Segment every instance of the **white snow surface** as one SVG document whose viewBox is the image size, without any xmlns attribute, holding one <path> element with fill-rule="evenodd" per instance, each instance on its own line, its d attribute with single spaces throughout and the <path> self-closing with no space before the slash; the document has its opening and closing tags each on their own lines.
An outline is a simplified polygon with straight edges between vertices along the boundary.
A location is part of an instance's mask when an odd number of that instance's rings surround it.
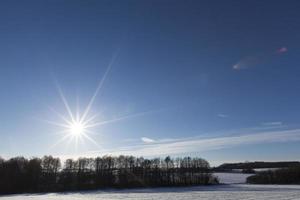
<svg viewBox="0 0 300 200">
<path fill-rule="evenodd" d="M 0 197 L 1 200 L 122 200 L 120 199 L 129 200 L 193 200 L 197 199 L 206 200 L 270 200 L 268 199 L 277 200 L 300 200 L 300 186 L 292 185 L 287 186 L 279 185 L 258 185 L 236 184 L 231 185 L 209 186 L 186 187 L 176 188 L 163 188 L 141 189 L 111 190 L 104 190 L 84 192 L 64 193 L 56 193 L 32 195 L 31 194 L 6 196 Z"/>
<path fill-rule="evenodd" d="M 225 184 L 237 184 L 246 183 L 247 176 L 248 177 L 254 174 L 250 174 L 234 173 L 214 173 L 215 176 L 218 177 L 220 183 Z"/>
<path fill-rule="evenodd" d="M 203 200 L 270 200 L 268 199 L 277 200 L 300 200 L 300 185 L 260 185 L 238 184 L 226 184 L 211 186 L 180 187 L 160 188 L 130 189 L 117 190 L 115 189 L 78 192 L 55 193 L 39 194 L 8 195 L 0 197 L 0 200 L 122 200 L 197 200 L 195 199 Z M 224 182 L 231 183 L 245 181 L 244 174 L 227 173 L 218 173 L 220 180 Z"/>
</svg>

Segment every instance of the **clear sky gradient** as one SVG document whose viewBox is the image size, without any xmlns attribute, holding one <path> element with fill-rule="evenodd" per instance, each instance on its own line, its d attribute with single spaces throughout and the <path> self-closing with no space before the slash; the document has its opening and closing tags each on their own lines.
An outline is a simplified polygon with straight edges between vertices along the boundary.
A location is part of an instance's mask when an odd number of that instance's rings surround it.
<svg viewBox="0 0 300 200">
<path fill-rule="evenodd" d="M 28 157 L 49 154 L 64 156 L 74 155 L 129 154 L 149 156 L 182 155 L 201 156 L 216 164 L 223 162 L 253 160 L 299 160 L 300 146 L 300 12 L 300 2 L 295 0 L 283 1 L 264 0 L 260 1 L 211 0 L 207 1 L 122 1 L 75 1 L 50 0 L 36 1 L 12 1 L 0 1 L 0 88 L 1 92 L 0 107 L 0 155 L 4 157 L 23 155 Z M 73 113 L 77 106 L 82 114 L 102 79 L 102 85 L 95 97 L 88 116 L 98 114 L 94 122 L 110 122 L 90 128 L 88 135 L 93 142 L 86 138 L 77 142 L 69 140 L 59 142 L 65 133 L 61 133 L 62 128 L 48 121 L 64 122 L 54 110 L 69 118 L 68 113 L 58 91 L 60 87 Z"/>
</svg>

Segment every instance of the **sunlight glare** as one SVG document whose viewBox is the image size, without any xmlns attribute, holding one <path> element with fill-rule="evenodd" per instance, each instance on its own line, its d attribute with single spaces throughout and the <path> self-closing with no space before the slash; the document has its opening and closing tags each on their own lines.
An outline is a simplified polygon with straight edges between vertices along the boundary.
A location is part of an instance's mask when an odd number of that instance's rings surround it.
<svg viewBox="0 0 300 200">
<path fill-rule="evenodd" d="M 55 144 L 50 147 L 53 148 L 57 145 L 65 141 L 75 141 L 76 150 L 78 142 L 84 142 L 84 140 L 87 140 L 99 147 L 99 144 L 92 138 L 88 135 L 94 133 L 90 129 L 94 128 L 94 127 L 116 122 L 117 121 L 124 120 L 129 118 L 138 117 L 154 111 L 143 112 L 129 115 L 123 116 L 109 120 L 101 121 L 96 121 L 97 114 L 91 116 L 91 109 L 95 100 L 97 95 L 100 93 L 104 83 L 114 63 L 117 58 L 119 53 L 119 48 L 116 53 L 115 53 L 106 70 L 95 91 L 82 114 L 79 110 L 78 99 L 77 100 L 77 104 L 75 112 L 71 109 L 68 101 L 65 97 L 61 88 L 58 82 L 56 80 L 55 82 L 59 95 L 64 105 L 68 115 L 68 117 L 56 111 L 50 107 L 50 109 L 60 117 L 63 122 L 58 122 L 46 120 L 42 120 L 53 125 L 58 126 L 64 129 L 60 132 L 64 134 Z"/>
<path fill-rule="evenodd" d="M 83 134 L 85 130 L 85 128 L 83 124 L 79 122 L 73 122 L 70 126 L 70 133 L 75 136 L 78 136 Z"/>
</svg>

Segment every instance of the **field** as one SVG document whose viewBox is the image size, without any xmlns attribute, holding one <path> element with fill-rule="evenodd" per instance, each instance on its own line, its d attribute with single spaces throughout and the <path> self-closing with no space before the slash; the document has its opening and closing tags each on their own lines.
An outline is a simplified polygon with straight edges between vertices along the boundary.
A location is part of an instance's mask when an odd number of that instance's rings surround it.
<svg viewBox="0 0 300 200">
<path fill-rule="evenodd" d="M 231 185 L 214 186 L 202 187 L 172 188 L 142 189 L 128 190 L 107 190 L 77 193 L 58 193 L 34 195 L 15 195 L 2 197 L 1 200 L 109 200 L 119 200 L 123 199 L 128 200 L 156 200 L 154 199 L 165 200 L 173 199 L 188 200 L 200 199 L 207 200 L 261 200 L 271 199 L 290 200 L 295 200 L 300 198 L 300 186 L 272 186 L 254 185 L 233 184 Z"/>
<path fill-rule="evenodd" d="M 171 199 L 178 200 L 192 200 L 196 199 L 209 200 L 265 200 L 269 199 L 292 200 L 300 199 L 300 186 L 296 185 L 259 185 L 237 184 L 243 182 L 244 182 L 247 175 L 240 174 L 217 173 L 221 182 L 225 183 L 224 185 L 214 186 L 200 186 L 194 187 L 172 188 L 135 189 L 119 190 L 102 190 L 85 192 L 63 193 L 55 193 L 31 195 L 32 194 L 20 195 L 12 195 L 0 197 L 1 200 L 119 200 L 123 199 L 128 200 L 167 200 Z"/>
</svg>

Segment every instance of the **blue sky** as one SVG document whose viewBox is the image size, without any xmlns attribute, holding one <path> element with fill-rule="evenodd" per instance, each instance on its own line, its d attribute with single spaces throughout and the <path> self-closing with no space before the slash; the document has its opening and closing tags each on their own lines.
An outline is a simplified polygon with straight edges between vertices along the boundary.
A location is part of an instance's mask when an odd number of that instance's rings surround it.
<svg viewBox="0 0 300 200">
<path fill-rule="evenodd" d="M 223 162 L 254 160 L 299 160 L 300 145 L 300 87 L 299 50 L 300 40 L 300 5 L 299 1 L 206 1 L 45 1 L 0 1 L 0 88 L 1 92 L 0 107 L 0 137 L 1 141 L 0 154 L 5 157 L 20 155 L 31 156 L 39 156 L 50 154 L 62 156 L 112 154 L 122 153 L 148 156 L 181 155 L 201 156 L 216 164 Z M 79 141 L 77 145 L 69 139 L 59 142 L 66 134 L 64 128 L 48 122 L 66 123 L 55 111 L 70 119 L 58 89 L 60 88 L 73 113 L 77 106 L 82 114 L 93 96 L 97 93 L 88 113 L 88 117 L 98 114 L 91 122 L 102 125 L 88 128 L 88 137 Z"/>
</svg>

